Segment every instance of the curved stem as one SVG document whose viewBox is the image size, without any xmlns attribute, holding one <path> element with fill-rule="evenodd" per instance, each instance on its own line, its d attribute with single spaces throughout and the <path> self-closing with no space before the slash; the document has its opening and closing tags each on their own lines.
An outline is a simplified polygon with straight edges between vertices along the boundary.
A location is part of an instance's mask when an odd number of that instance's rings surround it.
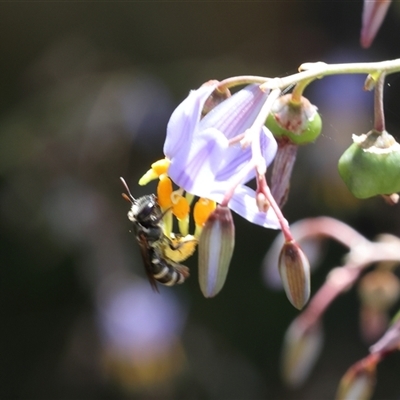
<svg viewBox="0 0 400 400">
<path fill-rule="evenodd" d="M 302 95 L 305 89 L 310 83 L 314 81 L 314 79 L 304 79 L 296 84 L 292 92 L 292 96 L 291 99 L 292 103 L 295 103 L 300 104 Z"/>
<path fill-rule="evenodd" d="M 219 90 L 223 90 L 231 88 L 237 86 L 256 83 L 262 84 L 270 80 L 271 78 L 249 75 L 244 75 L 246 76 L 242 76 L 232 77 L 222 80 L 219 84 L 217 88 Z"/>
<path fill-rule="evenodd" d="M 354 238 L 357 243 L 351 250 L 347 258 L 347 264 L 344 266 L 333 268 L 327 277 L 325 282 L 310 301 L 306 309 L 298 317 L 306 327 L 310 327 L 317 323 L 331 303 L 341 294 L 351 288 L 365 268 L 374 263 L 381 261 L 400 261 L 400 256 L 398 249 L 398 243 L 382 242 L 371 242 L 361 236 Z M 354 232 L 347 232 L 353 237 Z"/>
<path fill-rule="evenodd" d="M 257 173 L 257 192 L 260 192 L 264 194 L 266 199 L 274 211 L 277 217 L 281 227 L 282 233 L 284 237 L 286 242 L 294 241 L 289 225 L 282 212 L 271 193 L 266 181 L 265 175 L 259 176 Z"/>
<path fill-rule="evenodd" d="M 226 88 L 253 83 L 261 83 L 264 89 L 283 89 L 291 85 L 296 84 L 302 81 L 310 81 L 321 78 L 325 76 L 340 74 L 375 74 L 379 72 L 385 73 L 386 75 L 400 71 L 400 59 L 377 62 L 328 64 L 323 62 L 311 63 L 304 63 L 299 68 L 300 72 L 281 78 L 272 78 L 248 75 L 233 77 L 220 81 L 219 88 Z"/>
</svg>

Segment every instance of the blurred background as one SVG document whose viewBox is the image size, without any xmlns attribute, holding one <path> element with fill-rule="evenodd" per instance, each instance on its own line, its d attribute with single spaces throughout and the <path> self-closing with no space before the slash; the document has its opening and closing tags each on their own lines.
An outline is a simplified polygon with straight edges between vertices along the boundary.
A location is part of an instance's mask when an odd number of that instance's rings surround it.
<svg viewBox="0 0 400 400">
<path fill-rule="evenodd" d="M 198 286 L 196 256 L 186 262 L 193 274 L 184 285 L 153 293 L 145 277 L 139 252 L 126 215 L 130 206 L 120 197 L 123 190 L 119 177 L 124 176 L 135 197 L 154 192 L 156 186 L 139 187 L 136 182 L 154 160 L 161 158 L 166 125 L 172 111 L 189 92 L 208 80 L 244 74 L 282 76 L 295 72 L 301 63 L 312 61 L 339 62 L 374 61 L 397 58 L 400 8 L 394 3 L 371 49 L 362 51 L 359 44 L 362 2 L 146 2 L 2 3 L 0 7 L 1 60 L 0 67 L 0 361 L 0 399 L 333 399 L 338 382 L 349 366 L 367 354 L 369 344 L 359 339 L 357 290 L 353 289 L 336 300 L 324 318 L 325 344 L 316 368 L 304 386 L 294 391 L 285 388 L 281 381 L 279 358 L 284 332 L 297 313 L 282 292 L 270 289 L 262 277 L 262 259 L 277 233 L 254 226 L 236 216 L 236 248 L 225 287 L 215 299 L 203 299 Z M 323 133 L 316 143 L 300 149 L 294 172 L 290 197 L 284 211 L 290 222 L 312 216 L 327 215 L 344 220 L 369 238 L 384 232 L 400 235 L 399 205 L 390 207 L 379 198 L 362 201 L 355 200 L 340 180 L 336 166 L 339 156 L 351 143 L 351 133 L 366 133 L 373 125 L 372 93 L 362 91 L 364 76 L 329 77 L 312 84 L 305 94 L 318 106 L 323 119 Z M 400 357 L 394 354 L 379 366 L 375 398 L 395 399 L 400 397 L 399 375 Z M 387 80 L 385 104 L 388 130 L 399 139 L 399 75 L 392 75 Z M 322 284 L 329 269 L 340 264 L 345 249 L 330 242 L 325 248 L 323 262 L 313 276 L 312 293 Z"/>
</svg>

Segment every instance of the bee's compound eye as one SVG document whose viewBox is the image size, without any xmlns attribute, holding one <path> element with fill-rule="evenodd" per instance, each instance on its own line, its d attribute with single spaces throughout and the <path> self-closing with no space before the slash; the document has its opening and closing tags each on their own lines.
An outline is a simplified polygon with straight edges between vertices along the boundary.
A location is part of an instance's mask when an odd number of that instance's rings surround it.
<svg viewBox="0 0 400 400">
<path fill-rule="evenodd" d="M 151 219 L 155 219 L 156 215 L 154 215 L 155 209 L 155 203 L 153 202 L 147 202 L 149 203 L 145 204 L 140 213 L 145 218 L 150 217 Z"/>
<path fill-rule="evenodd" d="M 133 215 L 136 221 L 142 225 L 146 227 L 157 225 L 162 217 L 161 209 L 158 204 L 154 195 L 149 195 L 139 198 L 136 203 L 136 204 L 132 209 Z"/>
</svg>

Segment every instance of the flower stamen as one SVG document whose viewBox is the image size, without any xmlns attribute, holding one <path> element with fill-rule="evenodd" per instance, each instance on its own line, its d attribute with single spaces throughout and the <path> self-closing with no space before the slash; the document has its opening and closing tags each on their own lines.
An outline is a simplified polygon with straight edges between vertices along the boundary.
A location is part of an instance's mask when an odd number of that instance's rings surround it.
<svg viewBox="0 0 400 400">
<path fill-rule="evenodd" d="M 172 204 L 172 211 L 175 217 L 179 220 L 185 219 L 189 214 L 190 210 L 190 207 L 187 199 L 178 191 L 173 192 L 171 196 Z"/>
<path fill-rule="evenodd" d="M 159 181 L 157 188 L 157 199 L 158 203 L 163 210 L 165 210 L 171 207 L 172 205 L 172 201 L 171 197 L 173 192 L 173 188 L 171 179 L 166 175 L 161 175 Z"/>
<path fill-rule="evenodd" d="M 200 198 L 196 203 L 193 210 L 193 216 L 195 223 L 195 236 L 196 238 L 200 237 L 201 232 L 203 227 L 211 213 L 215 210 L 216 206 L 216 202 L 205 198 Z"/>
<path fill-rule="evenodd" d="M 150 169 L 140 178 L 139 183 L 140 186 L 143 186 L 149 183 L 149 182 L 158 178 L 162 175 L 167 173 L 170 164 L 170 160 L 166 158 L 157 161 L 151 165 L 151 169 Z"/>
</svg>

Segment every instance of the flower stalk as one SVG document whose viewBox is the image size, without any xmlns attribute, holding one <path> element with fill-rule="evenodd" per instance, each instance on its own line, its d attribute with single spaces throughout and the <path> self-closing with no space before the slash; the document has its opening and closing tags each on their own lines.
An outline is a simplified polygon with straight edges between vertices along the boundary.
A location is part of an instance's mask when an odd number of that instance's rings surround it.
<svg viewBox="0 0 400 400">
<path fill-rule="evenodd" d="M 376 62 L 346 63 L 328 64 L 323 62 L 307 63 L 302 64 L 299 68 L 299 72 L 282 78 L 275 78 L 247 75 L 228 78 L 219 83 L 219 88 L 230 88 L 244 84 L 257 83 L 262 84 L 264 89 L 279 89 L 283 90 L 292 85 L 295 85 L 303 81 L 310 81 L 331 75 L 346 74 L 374 74 L 377 72 L 383 72 L 387 75 L 398 72 L 400 72 L 400 59 L 395 59 L 386 61 Z"/>
<path fill-rule="evenodd" d="M 333 301 L 340 295 L 352 287 L 366 268 L 375 263 L 384 261 L 396 263 L 400 261 L 399 248 L 400 240 L 390 235 L 379 236 L 376 242 L 371 242 L 346 224 L 327 217 L 322 217 L 313 219 L 301 221 L 301 229 L 296 229 L 296 239 L 301 241 L 314 236 L 328 236 L 349 247 L 350 251 L 346 258 L 346 265 L 332 269 L 325 282 L 313 297 L 306 308 L 292 323 L 291 327 L 288 331 L 292 332 L 293 326 L 302 327 L 298 334 L 302 337 L 301 332 L 312 332 L 320 327 L 324 313 Z M 368 358 L 368 366 L 372 360 L 377 362 L 389 353 L 395 351 L 400 348 L 400 319 L 395 319 L 391 326 L 380 340 L 369 349 L 374 356 Z M 348 393 L 353 393 L 352 390 L 358 390 L 360 384 L 362 390 L 366 389 L 369 394 L 372 389 L 374 380 L 365 379 L 353 374 L 349 386 L 344 385 L 339 391 L 338 398 L 345 399 Z M 394 283 L 393 293 L 389 292 L 389 297 L 382 298 L 382 292 L 378 293 L 381 305 L 385 307 L 390 306 L 397 297 L 398 283 L 391 281 L 392 287 Z M 292 361 L 287 361 L 284 378 L 290 382 L 299 382 L 296 372 L 293 376 L 287 371 L 295 371 L 294 367 L 290 367 Z M 284 354 L 292 354 L 290 348 L 294 343 L 292 339 L 289 344 L 285 342 Z M 316 356 L 309 361 L 316 362 Z M 310 371 L 313 365 L 308 365 Z M 302 375 L 302 381 L 307 377 Z M 364 389 L 363 383 L 367 384 Z"/>
<path fill-rule="evenodd" d="M 374 129 L 379 132 L 385 131 L 385 119 L 383 103 L 384 84 L 385 80 L 385 73 L 381 73 L 379 76 L 375 85 L 374 98 Z"/>
</svg>

